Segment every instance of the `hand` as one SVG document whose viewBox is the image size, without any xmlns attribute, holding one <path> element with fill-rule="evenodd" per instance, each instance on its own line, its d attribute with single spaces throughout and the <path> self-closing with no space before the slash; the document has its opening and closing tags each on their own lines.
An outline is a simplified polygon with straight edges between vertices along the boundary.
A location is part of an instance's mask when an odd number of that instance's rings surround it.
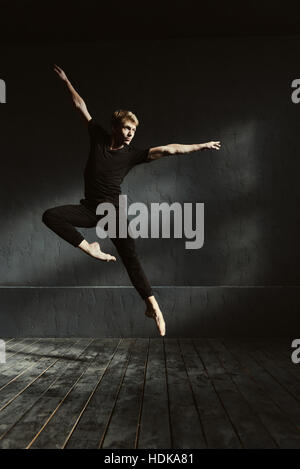
<svg viewBox="0 0 300 469">
<path fill-rule="evenodd" d="M 213 141 L 206 143 L 206 148 L 209 149 L 214 149 L 219 150 L 221 146 L 220 141 Z"/>
<path fill-rule="evenodd" d="M 54 65 L 54 70 L 63 81 L 66 81 L 67 79 L 67 77 L 65 73 L 60 67 L 55 64 Z"/>
</svg>

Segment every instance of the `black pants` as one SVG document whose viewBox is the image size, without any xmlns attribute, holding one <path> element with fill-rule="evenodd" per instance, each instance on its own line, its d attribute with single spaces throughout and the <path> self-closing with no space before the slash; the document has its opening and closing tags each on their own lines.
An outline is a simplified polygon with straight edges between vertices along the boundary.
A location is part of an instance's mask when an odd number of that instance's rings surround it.
<svg viewBox="0 0 300 469">
<path fill-rule="evenodd" d="M 81 204 L 79 205 L 64 205 L 48 209 L 43 213 L 42 220 L 45 224 L 48 227 L 62 238 L 77 248 L 85 237 L 74 228 L 77 227 L 83 227 L 88 228 L 95 227 L 103 215 L 98 215 L 92 210 Z M 127 238 L 110 238 L 114 244 L 123 262 L 132 283 L 140 295 L 142 299 L 146 298 L 153 295 L 151 287 L 141 266 L 135 250 L 135 240 L 128 235 Z M 118 237 L 118 210 L 117 213 L 117 227 L 116 234 Z"/>
</svg>

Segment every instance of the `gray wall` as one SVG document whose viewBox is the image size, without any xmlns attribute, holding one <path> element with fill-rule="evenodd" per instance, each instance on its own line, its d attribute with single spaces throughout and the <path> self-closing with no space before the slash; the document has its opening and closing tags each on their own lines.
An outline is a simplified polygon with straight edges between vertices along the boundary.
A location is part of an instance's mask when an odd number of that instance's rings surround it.
<svg viewBox="0 0 300 469">
<path fill-rule="evenodd" d="M 53 62 L 64 68 L 73 84 L 86 101 L 91 114 L 108 128 L 111 111 L 120 108 L 128 108 L 137 113 L 141 123 L 134 141 L 139 146 L 153 146 L 171 143 L 195 143 L 211 140 L 222 140 L 222 151 L 170 157 L 134 168 L 127 177 L 122 188 L 129 201 L 152 202 L 205 202 L 205 244 L 200 250 L 186 250 L 184 239 L 138 239 L 137 249 L 166 318 L 168 336 L 266 335 L 295 334 L 300 324 L 298 316 L 300 275 L 297 263 L 299 257 L 298 232 L 300 106 L 291 102 L 291 81 L 300 77 L 299 49 L 300 38 L 218 38 L 129 41 L 104 41 L 100 43 L 74 43 L 1 46 L 1 78 L 7 82 L 7 103 L 0 105 L 1 133 L 1 207 L 0 318 L 1 336 L 156 336 L 155 324 L 144 316 L 144 305 L 131 285 L 122 263 L 99 263 L 60 239 L 41 222 L 43 210 L 58 205 L 78 203 L 83 194 L 83 171 L 89 148 L 87 131 L 61 82 L 52 70 Z M 109 240 L 105 240 L 102 248 L 116 255 L 115 248 Z M 82 230 L 89 241 L 97 240 L 94 230 Z"/>
</svg>

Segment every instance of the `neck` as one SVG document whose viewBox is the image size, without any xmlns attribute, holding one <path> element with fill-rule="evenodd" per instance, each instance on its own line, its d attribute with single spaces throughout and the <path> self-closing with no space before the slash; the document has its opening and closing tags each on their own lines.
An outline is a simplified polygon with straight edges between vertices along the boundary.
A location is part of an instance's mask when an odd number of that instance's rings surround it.
<svg viewBox="0 0 300 469">
<path fill-rule="evenodd" d="M 114 136 L 112 135 L 110 144 L 109 149 L 113 150 L 117 150 L 123 148 L 124 146 L 125 145 L 121 143 L 121 142 L 114 138 Z"/>
</svg>

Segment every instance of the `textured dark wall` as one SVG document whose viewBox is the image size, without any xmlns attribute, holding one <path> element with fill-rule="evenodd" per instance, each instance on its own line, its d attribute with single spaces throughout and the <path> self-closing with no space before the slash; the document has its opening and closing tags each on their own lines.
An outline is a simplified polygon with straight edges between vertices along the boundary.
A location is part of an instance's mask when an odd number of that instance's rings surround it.
<svg viewBox="0 0 300 469">
<path fill-rule="evenodd" d="M 156 333 L 151 323 L 141 330 L 137 318 L 143 319 L 143 304 L 134 290 L 112 288 L 120 285 L 129 286 L 130 282 L 121 262 L 105 264 L 92 259 L 59 238 L 42 224 L 41 217 L 44 210 L 53 206 L 78 202 L 83 195 L 83 171 L 88 152 L 88 137 L 86 127 L 73 108 L 66 89 L 52 70 L 53 62 L 64 68 L 73 84 L 86 101 L 90 113 L 108 128 L 111 111 L 120 108 L 128 108 L 137 113 L 141 123 L 134 141 L 138 146 L 153 146 L 170 143 L 198 143 L 210 140 L 222 140 L 222 151 L 173 156 L 134 168 L 125 179 L 122 189 L 129 201 L 154 202 L 205 202 L 205 244 L 200 250 L 186 250 L 184 239 L 137 239 L 137 249 L 146 272 L 155 288 L 173 335 L 210 335 L 226 333 L 277 334 L 281 332 L 283 317 L 287 333 L 295 331 L 300 322 L 295 312 L 299 304 L 297 287 L 300 283 L 298 234 L 299 158 L 300 105 L 291 102 L 291 81 L 300 77 L 299 38 L 258 38 L 231 38 L 135 41 L 108 41 L 100 43 L 77 43 L 1 46 L 1 78 L 6 81 L 8 103 L 0 105 L 1 133 L 1 260 L 0 264 L 2 335 L 138 335 Z M 239 330 L 235 289 L 240 292 L 243 323 Z M 113 254 L 117 254 L 111 241 L 105 240 L 102 247 Z M 94 230 L 82 230 L 89 241 L 96 240 Z M 224 299 L 216 302 L 213 315 L 207 315 L 216 296 Z M 108 287 L 106 288 L 38 288 L 33 287 L 83 287 Z M 252 322 L 253 313 L 261 309 L 258 321 Z M 128 308 L 135 312 L 128 327 Z M 111 322 L 111 314 L 118 318 L 118 329 Z M 97 328 L 92 320 L 95 316 L 103 327 Z M 226 328 L 220 328 L 220 317 L 225 318 Z M 184 324 L 177 320 L 182 314 L 185 318 Z"/>
</svg>

